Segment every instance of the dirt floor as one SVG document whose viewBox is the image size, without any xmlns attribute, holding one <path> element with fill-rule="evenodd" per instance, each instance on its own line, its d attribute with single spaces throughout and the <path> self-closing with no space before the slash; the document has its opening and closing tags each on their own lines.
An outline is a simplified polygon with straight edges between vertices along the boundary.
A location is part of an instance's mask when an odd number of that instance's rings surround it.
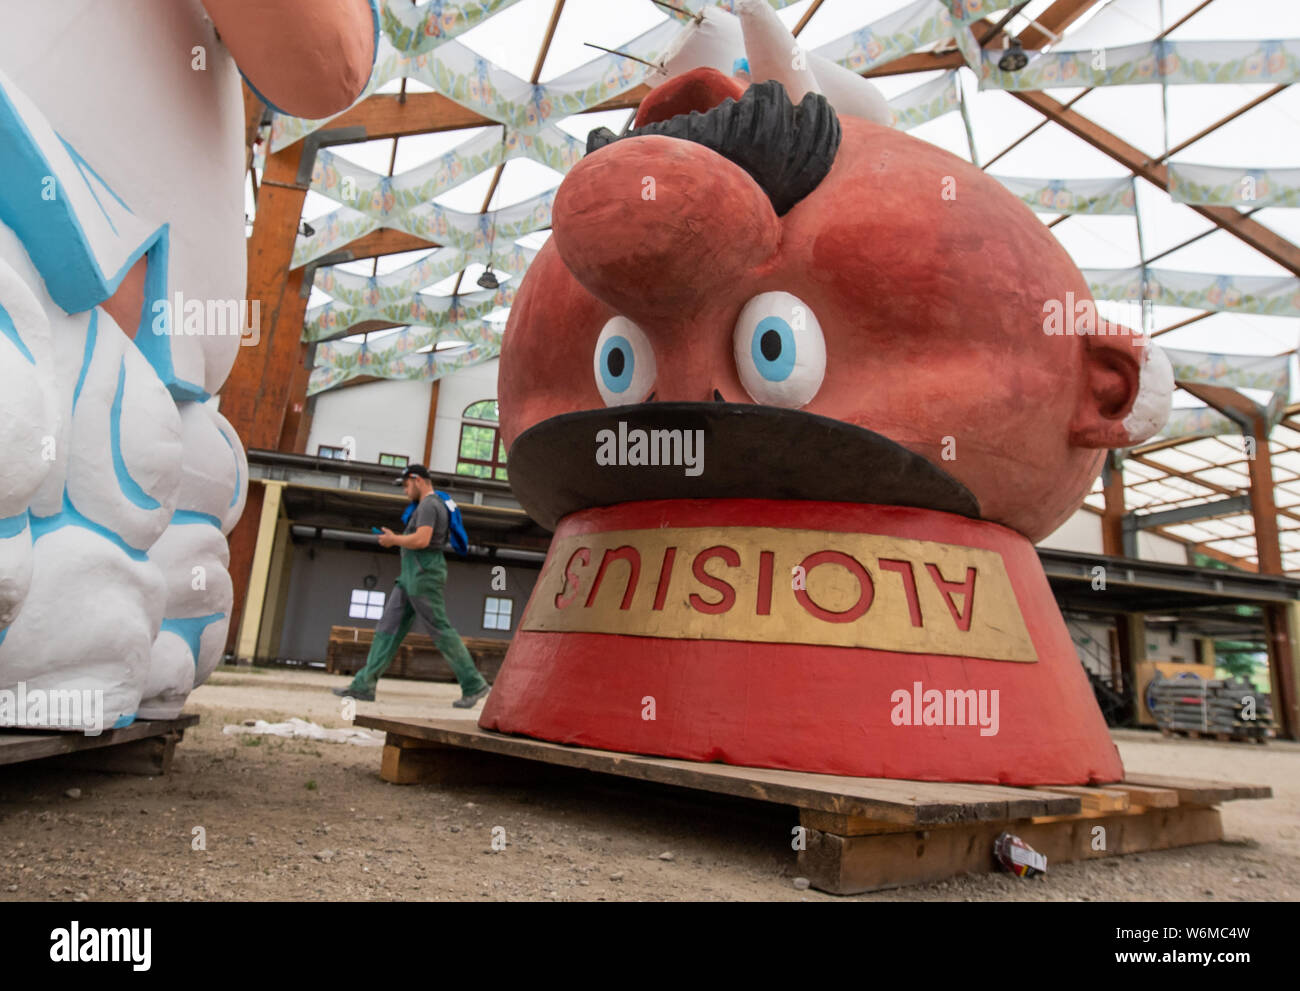
<svg viewBox="0 0 1300 991">
<path fill-rule="evenodd" d="M 0 901 L 345 899 L 968 901 L 1033 900 L 1300 900 L 1300 746 L 1275 741 L 1265 746 L 1164 740 L 1147 732 L 1117 731 L 1115 736 L 1128 770 L 1269 784 L 1276 794 L 1272 800 L 1231 802 L 1222 807 L 1227 840 L 1221 844 L 1052 867 L 1045 877 L 1027 881 L 994 874 L 844 899 L 796 888 L 796 855 L 790 846 L 795 813 L 787 808 L 714 798 L 633 782 L 570 773 L 541 787 L 489 786 L 446 788 L 389 785 L 379 780 L 380 747 L 223 734 L 222 727 L 251 719 L 279 722 L 293 716 L 331 727 L 345 727 L 339 700 L 327 692 L 345 679 L 306 671 L 222 668 L 190 698 L 186 711 L 202 716 L 178 748 L 171 775 L 153 778 L 102 774 L 33 763 L 0 768 Z M 449 705 L 459 693 L 454 685 L 388 679 L 380 683 L 377 703 L 361 703 L 357 711 L 442 718 L 477 718 Z M 504 827 L 506 850 L 492 851 L 493 827 Z M 196 827 L 202 827 L 206 850 L 195 850 Z"/>
</svg>

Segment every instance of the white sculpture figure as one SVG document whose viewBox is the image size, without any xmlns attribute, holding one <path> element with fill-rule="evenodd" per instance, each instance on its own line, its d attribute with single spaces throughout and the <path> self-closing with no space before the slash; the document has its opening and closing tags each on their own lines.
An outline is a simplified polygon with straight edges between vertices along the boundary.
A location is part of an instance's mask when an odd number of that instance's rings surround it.
<svg viewBox="0 0 1300 991">
<path fill-rule="evenodd" d="M 111 4 L 0 2 L 0 519 L 0 697 L 56 691 L 102 693 L 102 729 L 177 715 L 189 692 L 211 673 L 223 651 L 232 601 L 226 538 L 243 511 L 249 472 L 239 437 L 217 410 L 216 397 L 243 342 L 257 344 L 256 308 L 245 300 L 243 104 L 235 56 L 256 91 L 293 114 L 324 117 L 351 104 L 368 78 L 378 34 L 377 8 L 368 0 L 119 0 Z M 50 706 L 29 711 L 0 705 L 0 722 L 71 729 Z"/>
</svg>

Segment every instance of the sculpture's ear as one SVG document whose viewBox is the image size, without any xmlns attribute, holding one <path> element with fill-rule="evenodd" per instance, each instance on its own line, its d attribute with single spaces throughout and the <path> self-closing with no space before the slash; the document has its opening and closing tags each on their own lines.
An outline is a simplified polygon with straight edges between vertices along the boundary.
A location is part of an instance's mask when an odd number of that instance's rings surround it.
<svg viewBox="0 0 1300 991">
<path fill-rule="evenodd" d="M 1070 442 L 1079 447 L 1118 449 L 1132 446 L 1153 437 L 1165 424 L 1169 414 L 1174 383 L 1172 368 L 1166 355 L 1143 335 L 1112 323 L 1101 321 L 1097 333 L 1084 339 L 1085 383 L 1071 426 Z"/>
</svg>

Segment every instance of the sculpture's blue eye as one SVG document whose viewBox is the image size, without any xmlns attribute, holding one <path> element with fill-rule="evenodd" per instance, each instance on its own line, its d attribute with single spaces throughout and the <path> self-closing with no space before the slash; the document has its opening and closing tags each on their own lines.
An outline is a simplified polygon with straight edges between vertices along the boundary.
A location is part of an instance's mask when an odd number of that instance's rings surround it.
<svg viewBox="0 0 1300 991">
<path fill-rule="evenodd" d="M 647 337 L 634 323 L 623 317 L 614 317 L 605 326 L 597 342 L 594 357 L 594 372 L 597 386 L 607 406 L 641 402 L 650 393 L 656 374 L 656 364 L 653 349 Z"/>
<path fill-rule="evenodd" d="M 769 316 L 758 323 L 751 336 L 751 355 L 756 369 L 763 378 L 771 382 L 785 381 L 794 369 L 797 349 L 794 334 L 788 322 L 779 316 Z"/>
<path fill-rule="evenodd" d="M 819 323 L 809 308 L 799 298 L 784 292 L 766 292 L 754 297 L 742 310 L 735 328 L 733 350 L 739 376 L 747 392 L 757 403 L 792 408 L 803 407 L 817 394 L 824 378 L 826 366 L 825 342 Z"/>
<path fill-rule="evenodd" d="M 599 367 L 602 380 L 606 388 L 614 393 L 623 394 L 631 383 L 635 366 L 635 355 L 629 341 L 623 335 L 614 335 L 605 340 L 599 356 Z"/>
</svg>

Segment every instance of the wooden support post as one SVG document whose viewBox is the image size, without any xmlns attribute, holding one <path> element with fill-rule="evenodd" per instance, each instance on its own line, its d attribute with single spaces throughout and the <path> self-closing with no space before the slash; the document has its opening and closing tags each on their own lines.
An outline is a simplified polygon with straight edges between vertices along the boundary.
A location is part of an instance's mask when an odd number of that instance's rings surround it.
<svg viewBox="0 0 1300 991">
<path fill-rule="evenodd" d="M 441 379 L 432 381 L 431 386 L 426 435 L 424 449 L 424 463 L 426 467 L 432 467 L 432 451 Z"/>
<path fill-rule="evenodd" d="M 287 392 L 285 415 L 276 450 L 288 453 L 306 453 L 305 447 L 310 432 L 311 412 L 311 402 L 307 393 L 314 355 L 314 344 L 301 343 L 298 363 L 294 367 Z"/>
<path fill-rule="evenodd" d="M 1248 447 L 1247 465 L 1250 479 L 1251 504 L 1259 569 L 1262 574 L 1284 574 L 1280 544 L 1269 438 L 1269 424 L 1261 415 L 1254 415 L 1250 432 L 1246 435 Z M 1271 604 L 1263 608 L 1267 634 L 1267 645 L 1273 691 L 1273 703 L 1279 736 L 1292 740 L 1300 739 L 1300 701 L 1297 697 L 1297 653 L 1294 632 L 1291 627 L 1291 611 L 1286 604 Z"/>
<path fill-rule="evenodd" d="M 1213 637 L 1199 637 L 1197 640 L 1197 663 L 1204 665 L 1214 666 L 1216 663 L 1216 655 Z"/>
<path fill-rule="evenodd" d="M 1124 556 L 1123 535 L 1123 521 L 1125 514 L 1125 503 L 1122 465 L 1112 465 L 1113 452 L 1107 452 L 1103 473 L 1105 507 L 1102 517 L 1102 533 L 1103 553 L 1108 556 Z"/>
<path fill-rule="evenodd" d="M 247 500 L 240 520 L 228 536 L 229 562 L 228 570 L 232 583 L 232 607 L 225 648 L 227 652 L 234 652 L 241 622 L 248 588 L 265 490 L 261 480 L 250 478 Z"/>
<path fill-rule="evenodd" d="M 251 664 L 256 656 L 271 570 L 272 559 L 282 502 L 282 493 L 285 483 L 277 481 L 264 481 L 265 492 L 258 521 L 257 536 L 236 648 L 236 663 Z"/>
<path fill-rule="evenodd" d="M 1139 613 L 1128 613 L 1117 616 L 1117 628 L 1122 684 L 1122 688 L 1132 696 L 1135 716 L 1142 711 L 1141 701 L 1138 697 L 1138 686 L 1137 674 L 1139 665 L 1146 661 L 1146 632 L 1144 615 Z"/>
<path fill-rule="evenodd" d="M 248 449 L 275 449 L 281 435 L 290 380 L 296 362 L 301 356 L 302 325 L 306 307 L 302 269 L 289 271 L 307 186 L 299 184 L 298 175 L 305 143 L 299 142 L 268 157 L 253 232 L 248 244 L 248 297 L 260 310 L 259 336 L 256 345 L 241 347 L 221 395 L 220 408 Z"/>
<path fill-rule="evenodd" d="M 1262 416 L 1254 415 L 1252 429 L 1245 435 L 1248 448 L 1247 466 L 1250 480 L 1251 511 L 1254 523 L 1255 540 L 1260 573 L 1279 575 L 1284 574 L 1280 546 L 1269 438 L 1269 426 Z"/>
<path fill-rule="evenodd" d="M 255 658 L 273 660 L 279 656 L 281 634 L 292 568 L 293 549 L 290 535 L 292 522 L 281 515 L 276 524 L 271 559 L 266 585 L 266 597 L 263 607 L 263 618 L 260 624 Z"/>
<path fill-rule="evenodd" d="M 1300 680 L 1300 663 L 1297 659 L 1297 603 L 1271 603 L 1263 608 L 1266 629 L 1272 689 L 1272 703 L 1279 737 L 1292 740 L 1300 740 L 1300 706 L 1297 702 L 1297 684 Z"/>
</svg>

